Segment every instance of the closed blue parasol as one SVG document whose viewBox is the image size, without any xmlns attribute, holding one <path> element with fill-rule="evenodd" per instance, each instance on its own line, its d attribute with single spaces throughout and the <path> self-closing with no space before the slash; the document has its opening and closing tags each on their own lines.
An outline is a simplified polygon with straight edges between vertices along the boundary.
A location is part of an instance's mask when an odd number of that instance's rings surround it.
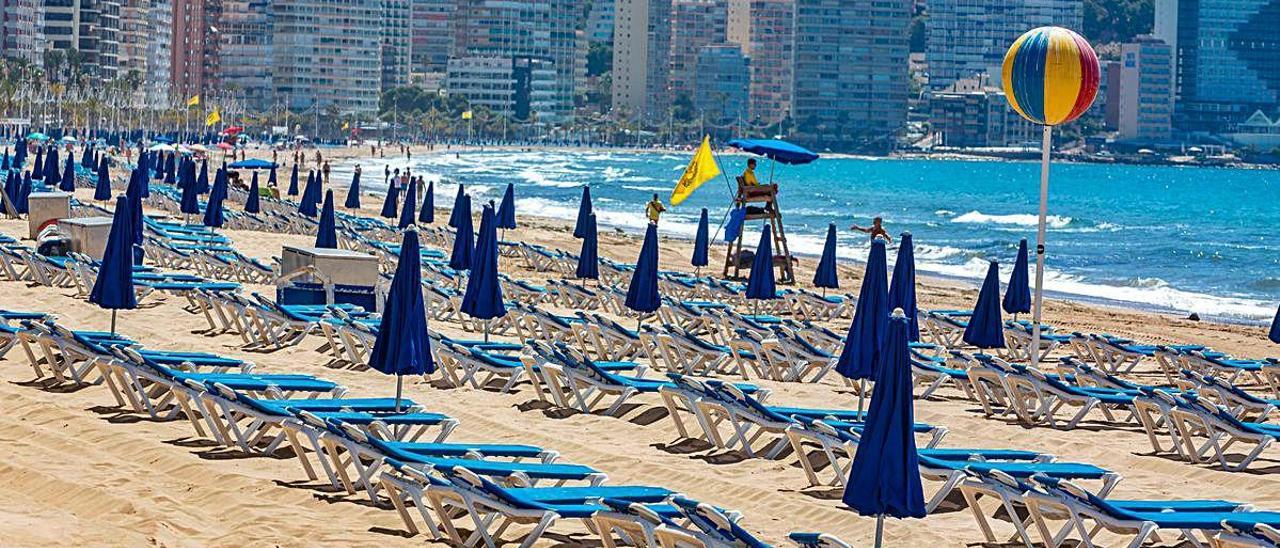
<svg viewBox="0 0 1280 548">
<path fill-rule="evenodd" d="M 963 341 L 976 347 L 984 349 L 1005 348 L 1003 329 L 999 299 L 998 262 L 991 261 L 972 314 L 963 335 Z"/>
<path fill-rule="evenodd" d="M 215 176 L 215 181 L 212 187 L 207 202 L 203 220 L 203 224 L 208 227 L 214 228 L 218 228 L 222 227 L 225 221 L 223 209 L 223 205 L 228 193 L 226 172 L 220 169 Z"/>
<path fill-rule="evenodd" d="M 360 171 L 356 171 L 353 175 L 352 180 L 349 186 L 344 204 L 344 207 L 348 209 L 358 209 L 361 207 L 360 196 Z"/>
<path fill-rule="evenodd" d="M 593 213 L 593 208 L 589 186 L 584 186 L 576 219 L 573 235 L 576 238 L 585 238 L 586 224 Z"/>
<path fill-rule="evenodd" d="M 508 183 L 501 202 L 497 211 L 496 219 L 498 228 L 506 230 L 516 228 L 516 219 L 514 189 L 514 184 Z"/>
<path fill-rule="evenodd" d="M 476 248 L 472 258 L 472 265 L 465 291 L 460 307 L 462 312 L 474 318 L 485 320 L 485 341 L 489 339 L 489 320 L 504 316 L 507 312 L 504 304 L 501 285 L 498 275 L 498 261 L 496 223 L 496 217 L 492 206 L 484 206 L 482 213 Z"/>
<path fill-rule="evenodd" d="M 829 223 L 826 237 L 820 260 L 816 268 L 813 280 L 814 287 L 824 288 L 824 296 L 826 289 L 838 289 L 839 285 L 836 264 L 836 246 L 837 242 L 836 227 L 834 223 Z"/>
<path fill-rule="evenodd" d="M 287 196 L 299 196 L 299 187 L 298 166 L 296 162 L 292 167 L 290 179 L 290 183 L 287 189 Z"/>
<path fill-rule="evenodd" d="M 380 216 L 387 219 L 395 219 L 399 211 L 399 186 L 393 183 L 389 188 L 384 198 L 384 202 L 380 212 Z"/>
<path fill-rule="evenodd" d="M 469 196 L 463 195 L 459 203 L 455 203 L 454 211 L 458 213 L 459 225 L 456 229 L 455 237 L 449 264 L 450 268 L 460 271 L 469 270 L 472 262 L 472 255 L 474 251 L 474 232 L 472 218 L 470 214 L 471 202 Z"/>
<path fill-rule="evenodd" d="M 321 196 L 320 181 L 321 177 L 316 172 L 309 172 L 307 182 L 302 194 L 298 207 L 301 214 L 309 217 L 313 217 L 317 216 L 319 203 Z"/>
<path fill-rule="evenodd" d="M 0 201 L 0 214 L 11 215 L 17 214 L 16 205 L 10 204 L 16 204 L 15 191 L 16 184 L 15 183 L 15 171 L 7 171 L 5 177 L 3 188 L 4 199 Z"/>
<path fill-rule="evenodd" d="M 58 152 L 56 147 L 52 147 L 45 156 L 44 175 L 44 180 L 45 184 L 51 187 L 56 187 L 62 190 L 67 190 L 61 186 L 62 178 L 59 171 L 58 158 Z"/>
<path fill-rule="evenodd" d="M 45 170 L 44 157 L 44 147 L 37 146 L 35 158 L 30 170 L 33 174 L 33 178 L 39 180 L 43 179 Z"/>
<path fill-rule="evenodd" d="M 111 333 L 115 333 L 116 311 L 122 309 L 134 309 L 138 306 L 133 285 L 133 239 L 132 216 L 127 197 L 119 197 L 116 201 L 116 207 L 102 262 L 88 300 L 102 308 L 112 310 Z"/>
<path fill-rule="evenodd" d="M 416 180 L 411 180 L 407 189 L 403 208 L 399 218 L 398 227 L 402 229 L 407 228 L 415 223 L 417 199 L 417 185 Z"/>
<path fill-rule="evenodd" d="M 1280 345 L 1280 308 L 1278 308 L 1277 313 L 1272 323 L 1269 333 L 1269 340 Z"/>
<path fill-rule="evenodd" d="M 247 197 L 244 206 L 244 211 L 248 213 L 255 214 L 260 213 L 260 190 L 258 176 L 256 170 L 252 175 L 251 182 Z"/>
<path fill-rule="evenodd" d="M 876 546 L 881 546 L 884 517 L 907 518 L 924 518 L 926 513 L 914 435 L 913 386 L 908 345 L 909 323 L 901 309 L 896 309 L 887 323 L 887 333 L 878 360 L 874 377 L 876 389 L 872 397 L 851 467 L 849 479 L 842 500 L 862 516 L 877 516 Z"/>
<path fill-rule="evenodd" d="M 878 237 L 872 242 L 857 304 L 852 322 L 838 361 L 837 372 L 849 379 L 867 379 L 873 376 L 874 365 L 885 333 L 885 325 L 888 319 L 887 264 L 885 241 Z"/>
<path fill-rule="evenodd" d="M 201 163 L 201 170 L 199 178 L 197 180 L 197 192 L 200 194 L 205 194 L 210 192 L 212 188 L 209 181 L 208 168 L 208 161 L 206 160 Z M 215 180 L 221 170 L 221 168 L 215 168 Z"/>
<path fill-rule="evenodd" d="M 580 279 L 592 279 L 599 280 L 598 235 L 595 214 L 589 216 L 575 272 L 575 276 Z"/>
<path fill-rule="evenodd" d="M 770 300 L 778 298 L 774 276 L 771 226 L 766 223 L 763 228 L 750 271 L 748 282 L 745 292 L 745 298 L 752 300 Z"/>
<path fill-rule="evenodd" d="M 145 247 L 144 225 L 143 218 L 143 194 L 147 179 L 145 170 L 135 169 L 131 174 L 130 182 L 126 188 L 126 195 L 132 217 L 131 227 L 133 231 L 133 263 L 140 266 L 143 262 Z"/>
<path fill-rule="evenodd" d="M 185 215 L 192 215 L 200 213 L 199 202 L 199 197 L 196 185 L 188 184 L 182 188 L 180 204 L 180 211 Z"/>
<path fill-rule="evenodd" d="M 1028 250 L 1028 241 L 1024 238 L 1020 242 L 1014 268 L 1010 276 L 1008 286 L 1002 302 L 1002 307 L 1005 312 L 1011 314 L 1030 313 L 1032 301 L 1029 281 Z"/>
<path fill-rule="evenodd" d="M 424 224 L 432 224 L 434 221 L 434 181 L 430 181 L 424 195 L 424 200 L 419 212 L 418 221 Z"/>
<path fill-rule="evenodd" d="M 396 410 L 400 408 L 403 375 L 427 375 L 435 371 L 426 321 L 426 313 L 422 291 L 420 248 L 418 232 L 414 229 L 405 231 L 400 256 L 382 314 L 377 337 L 369 357 L 369 366 L 374 369 L 397 377 Z"/>
<path fill-rule="evenodd" d="M 315 247 L 325 249 L 338 249 L 335 214 L 332 189 L 326 192 L 324 203 L 321 211 L 316 240 Z"/>
<path fill-rule="evenodd" d="M 74 192 L 76 183 L 75 174 L 75 162 L 72 156 L 69 153 L 64 164 L 64 169 L 59 187 L 62 190 L 68 192 Z"/>
<path fill-rule="evenodd" d="M 94 199 L 98 201 L 105 201 L 111 199 L 111 187 L 108 163 L 104 161 L 98 165 L 97 174 L 97 181 L 95 187 Z"/>
<path fill-rule="evenodd" d="M 918 312 L 916 293 L 914 255 L 912 234 L 905 231 L 901 236 L 892 279 L 890 284 L 888 296 L 888 308 L 893 309 L 902 309 L 908 323 L 908 339 L 913 342 L 919 341 Z"/>
<path fill-rule="evenodd" d="M 643 314 L 655 312 L 660 306 L 660 297 L 658 289 L 658 260 L 657 225 L 650 223 L 647 228 L 641 251 L 633 272 L 625 300 L 625 304 L 629 309 Z"/>
<path fill-rule="evenodd" d="M 728 142 L 729 146 L 734 147 L 749 153 L 767 157 L 775 161 L 785 164 L 794 165 L 807 164 L 818 159 L 819 155 L 802 147 L 785 141 L 773 139 L 735 139 Z"/>
<path fill-rule="evenodd" d="M 269 188 L 275 188 L 278 182 L 277 177 L 277 167 L 272 167 L 269 172 L 267 184 Z"/>
<path fill-rule="evenodd" d="M 465 210 L 465 215 L 469 217 L 471 213 L 469 205 L 465 208 L 462 207 L 466 196 L 464 186 L 459 183 L 458 189 L 448 223 L 448 226 L 455 229 L 459 228 L 460 218 Z"/>
<path fill-rule="evenodd" d="M 697 230 L 695 234 L 694 247 L 691 264 L 696 270 L 708 265 L 709 261 L 709 227 L 708 210 L 702 207 Z"/>
<path fill-rule="evenodd" d="M 18 194 L 18 199 L 15 205 L 20 214 L 29 214 L 29 199 L 32 192 L 32 181 L 30 172 L 26 172 L 22 182 L 21 188 Z"/>
</svg>

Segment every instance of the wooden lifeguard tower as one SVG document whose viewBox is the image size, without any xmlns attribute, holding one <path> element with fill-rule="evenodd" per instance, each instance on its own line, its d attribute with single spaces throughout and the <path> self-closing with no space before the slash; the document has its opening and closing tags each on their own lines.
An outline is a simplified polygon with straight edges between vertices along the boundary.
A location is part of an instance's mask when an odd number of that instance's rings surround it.
<svg viewBox="0 0 1280 548">
<path fill-rule="evenodd" d="M 744 220 L 744 230 L 740 230 L 737 238 L 729 243 L 723 274 L 725 278 L 741 278 L 743 268 L 750 269 L 750 262 L 742 259 L 743 242 L 746 223 L 755 220 L 766 220 L 771 226 L 774 254 L 773 259 L 774 267 L 778 269 L 778 282 L 790 284 L 795 281 L 792 257 L 789 250 L 780 208 L 777 199 L 778 184 L 747 185 L 740 175 L 737 179 L 737 191 L 734 201 L 734 208 L 747 208 Z"/>
</svg>

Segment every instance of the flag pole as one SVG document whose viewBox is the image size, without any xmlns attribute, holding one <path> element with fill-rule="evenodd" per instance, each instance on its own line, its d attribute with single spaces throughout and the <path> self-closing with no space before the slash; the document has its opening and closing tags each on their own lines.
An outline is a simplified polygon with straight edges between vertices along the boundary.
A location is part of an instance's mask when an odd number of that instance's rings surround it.
<svg viewBox="0 0 1280 548">
<path fill-rule="evenodd" d="M 1052 125 L 1043 125 L 1043 133 L 1039 212 L 1037 231 L 1036 264 L 1037 266 L 1035 284 L 1034 309 L 1030 360 L 1033 368 L 1038 368 L 1039 364 L 1043 297 L 1043 286 L 1045 262 L 1045 250 L 1047 207 L 1049 184 L 1049 166 L 1052 130 Z"/>
</svg>

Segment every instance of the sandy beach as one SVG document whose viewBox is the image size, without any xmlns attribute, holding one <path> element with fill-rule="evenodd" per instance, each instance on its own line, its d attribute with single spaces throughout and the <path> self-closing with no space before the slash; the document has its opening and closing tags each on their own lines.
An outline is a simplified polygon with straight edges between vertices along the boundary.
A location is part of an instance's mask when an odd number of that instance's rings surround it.
<svg viewBox="0 0 1280 548">
<path fill-rule="evenodd" d="M 413 546 L 431 542 L 423 536 L 410 537 L 395 512 L 306 478 L 293 458 L 252 456 L 196 437 L 186 421 L 159 421 L 120 410 L 102 386 L 47 390 L 35 377 L 20 348 L 0 360 L 0 441 L 7 447 L 0 465 L 0 538 L 5 546 L 88 545 L 138 546 L 275 545 Z M 608 472 L 610 484 L 657 484 L 744 514 L 743 527 L 776 545 L 785 545 L 789 531 L 823 531 L 862 546 L 871 540 L 876 522 L 842 507 L 839 490 L 809 487 L 796 456 L 788 450 L 778 459 L 749 458 L 680 439 L 658 396 L 637 396 L 618 418 L 548 409 L 526 384 L 512 394 L 466 388 L 444 388 L 416 378 L 406 385 L 406 397 L 462 421 L 451 440 L 533 444 L 560 451 L 562 462 L 580 463 Z M 987 418 L 956 389 L 944 389 L 937 398 L 916 401 L 916 420 L 949 428 L 943 447 L 1015 448 L 1051 453 L 1061 460 L 1096 464 L 1124 475 L 1112 498 L 1217 498 L 1242 501 L 1267 509 L 1280 508 L 1280 453 L 1270 449 L 1249 472 L 1237 473 L 1154 455 L 1143 431 L 1137 426 L 1089 423 L 1070 431 L 1020 425 L 1010 419 Z M 299 345 L 272 352 L 248 352 L 235 334 L 207 335 L 204 318 L 184 310 L 185 299 L 156 294 L 137 310 L 121 312 L 119 331 L 151 348 L 212 352 L 253 361 L 259 373 L 309 373 L 339 382 L 355 397 L 390 396 L 395 380 L 379 373 L 333 363 L 319 337 L 309 337 Z M 1044 320 L 1061 331 L 1106 332 L 1149 343 L 1203 344 L 1241 358 L 1277 355 L 1263 328 L 1187 319 L 1050 298 Z M 72 329 L 106 330 L 109 314 L 61 289 L 0 280 L 0 309 L 46 311 Z M 983 546 L 983 536 L 969 510 L 945 505 L 925 520 L 888 521 L 885 542 L 892 546 Z M 856 395 L 832 374 L 816 385 L 752 380 L 772 390 L 773 405 L 849 408 L 856 405 Z M 568 223 L 520 211 L 518 229 L 506 232 L 505 240 L 535 243 L 576 253 L 580 247 Z M 921 276 L 917 290 L 921 309 L 971 308 L 977 294 L 976 285 Z M 267 261 L 280 255 L 281 245 L 311 245 L 312 236 L 224 230 L 239 251 Z M 635 236 L 602 229 L 600 256 L 633 263 L 640 244 Z M 691 241 L 663 238 L 660 244 L 662 269 L 690 271 Z M 576 522 L 564 522 L 544 539 L 545 545 L 596 546 L 600 543 Z M 841 293 L 857 294 L 861 275 L 859 265 L 840 265 Z M 542 283 L 546 277 L 504 257 L 501 270 L 514 277 Z M 368 147 L 324 150 L 331 162 L 368 154 Z M 26 235 L 26 221 L 4 220 L 0 232 L 13 236 Z M 795 276 L 807 288 L 816 260 L 802 259 Z M 1150 384 L 1164 378 L 1150 365 L 1129 378 Z M 382 199 L 367 195 L 361 215 L 375 216 Z M 710 270 L 716 275 L 725 249 L 713 246 Z M 465 335 L 458 325 L 433 323 L 431 327 L 447 334 Z M 843 334 L 849 323 L 843 320 L 827 325 Z M 79 189 L 78 198 L 90 201 L 92 189 Z M 270 287 L 248 287 L 243 290 L 272 294 Z"/>
</svg>

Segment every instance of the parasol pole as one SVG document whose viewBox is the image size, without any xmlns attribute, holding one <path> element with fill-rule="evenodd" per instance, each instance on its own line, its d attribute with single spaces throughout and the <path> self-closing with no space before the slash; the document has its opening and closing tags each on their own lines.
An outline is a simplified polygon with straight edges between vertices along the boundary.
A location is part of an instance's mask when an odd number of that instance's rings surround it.
<svg viewBox="0 0 1280 548">
<path fill-rule="evenodd" d="M 1043 285 L 1045 262 L 1045 249 L 1047 206 L 1049 186 L 1049 167 L 1052 127 L 1044 124 L 1042 150 L 1040 188 L 1039 214 L 1037 230 L 1035 295 L 1030 360 L 1033 368 L 1038 368 L 1040 359 L 1039 349 L 1040 345 L 1043 296 Z"/>
<path fill-rule="evenodd" d="M 396 386 L 395 407 L 395 412 L 398 413 L 402 410 L 401 409 L 402 387 L 403 375 L 397 374 L 396 376 L 397 382 Z"/>
</svg>

